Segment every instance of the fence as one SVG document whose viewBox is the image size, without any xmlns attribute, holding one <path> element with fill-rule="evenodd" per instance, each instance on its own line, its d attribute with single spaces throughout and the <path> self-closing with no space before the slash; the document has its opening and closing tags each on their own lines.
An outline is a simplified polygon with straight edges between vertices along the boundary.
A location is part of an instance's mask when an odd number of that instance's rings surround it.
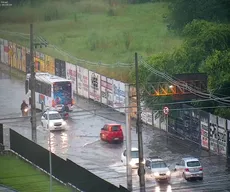
<svg viewBox="0 0 230 192">
<path fill-rule="evenodd" d="M 178 107 L 185 108 L 179 111 L 171 111 L 169 117 L 168 130 L 166 127 L 166 122 L 162 111 L 154 112 L 147 108 L 142 108 L 142 112 L 141 117 L 143 122 L 149 125 L 151 125 L 169 132 L 191 140 L 206 149 L 222 155 L 230 155 L 228 148 L 229 142 L 229 137 L 230 123 L 229 121 L 205 112 L 195 110 L 188 106 L 182 105 Z M 116 109 L 114 110 L 124 113 L 124 108 L 117 109 L 125 106 L 125 83 L 101 75 L 80 66 L 63 61 L 49 56 L 42 53 L 36 52 L 34 59 L 36 71 L 46 72 L 72 80 L 74 93 L 85 98 L 90 99 Z M 5 64 L 24 72 L 30 72 L 29 50 L 26 48 L 9 41 L 0 38 L 0 61 Z M 131 112 L 132 118 L 136 118 L 135 96 L 131 102 L 132 107 Z M 130 87 L 130 95 L 135 95 L 135 87 Z"/>
<path fill-rule="evenodd" d="M 82 167 L 76 164 L 69 159 L 65 160 L 59 157 L 52 153 L 52 164 L 53 176 L 66 184 L 70 184 L 83 191 L 91 192 L 105 192 L 109 191 L 114 192 L 128 192 L 128 190 L 121 186 L 119 188 L 108 182 L 95 175 L 89 171 Z M 10 149 L 23 157 L 46 172 L 49 172 L 49 151 L 46 149 L 28 139 L 11 129 L 10 130 Z"/>
</svg>

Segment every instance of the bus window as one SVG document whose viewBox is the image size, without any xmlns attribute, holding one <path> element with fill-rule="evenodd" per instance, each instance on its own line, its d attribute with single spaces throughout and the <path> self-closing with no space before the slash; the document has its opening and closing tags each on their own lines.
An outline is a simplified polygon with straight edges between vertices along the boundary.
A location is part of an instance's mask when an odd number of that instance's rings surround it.
<svg viewBox="0 0 230 192">
<path fill-rule="evenodd" d="M 28 84 L 28 80 L 26 80 L 25 83 L 25 94 L 29 93 L 28 92 L 29 87 Z"/>
<path fill-rule="evenodd" d="M 36 85 L 35 88 L 36 92 L 41 93 L 42 93 L 42 87 L 40 82 L 36 81 Z"/>
</svg>

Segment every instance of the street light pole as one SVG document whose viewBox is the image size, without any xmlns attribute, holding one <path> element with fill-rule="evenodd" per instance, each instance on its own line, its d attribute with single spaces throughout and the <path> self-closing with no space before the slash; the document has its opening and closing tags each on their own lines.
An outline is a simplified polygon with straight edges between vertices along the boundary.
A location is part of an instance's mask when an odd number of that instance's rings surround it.
<svg viewBox="0 0 230 192">
<path fill-rule="evenodd" d="M 52 192 L 52 159 L 51 144 L 51 134 L 49 124 L 50 124 L 49 111 L 49 107 L 47 110 L 47 117 L 48 123 L 47 127 L 49 132 L 49 161 L 50 175 L 50 192 Z"/>
<path fill-rule="evenodd" d="M 126 126 L 125 130 L 126 140 L 126 164 L 127 182 L 127 186 L 128 190 L 132 191 L 132 168 L 130 164 L 131 158 L 131 132 L 130 115 L 130 96 L 129 91 L 130 93 L 129 84 L 125 84 L 125 89 L 126 97 L 125 102 L 126 100 Z"/>
<path fill-rule="evenodd" d="M 31 121 L 32 135 L 32 139 L 35 143 L 37 140 L 36 123 L 36 112 L 35 95 L 35 76 L 34 59 L 34 53 L 33 48 L 34 50 L 33 33 L 33 24 L 30 24 L 30 64 L 31 72 L 30 81 L 31 88 L 30 86 L 31 92 Z"/>
<path fill-rule="evenodd" d="M 139 82 L 139 78 L 138 61 L 138 57 L 136 52 L 135 55 L 135 64 L 136 82 L 136 91 L 137 109 L 137 120 L 136 124 L 138 137 L 138 143 L 139 161 L 139 166 L 138 173 L 139 177 L 140 189 L 141 192 L 145 192 L 145 171 L 143 161 L 144 163 L 143 150 L 143 144 L 142 133 L 141 120 L 141 116 L 140 99 L 140 95 Z"/>
</svg>

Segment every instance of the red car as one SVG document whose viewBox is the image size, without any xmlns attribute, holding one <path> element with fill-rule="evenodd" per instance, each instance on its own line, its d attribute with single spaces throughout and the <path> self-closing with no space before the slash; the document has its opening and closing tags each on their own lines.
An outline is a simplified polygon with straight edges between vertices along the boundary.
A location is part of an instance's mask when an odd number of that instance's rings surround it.
<svg viewBox="0 0 230 192">
<path fill-rule="evenodd" d="M 115 142 L 121 142 L 119 143 L 123 142 L 124 137 L 123 134 L 122 128 L 120 124 L 105 124 L 103 128 L 101 130 L 100 136 L 101 140 L 106 141 L 110 143 Z"/>
</svg>

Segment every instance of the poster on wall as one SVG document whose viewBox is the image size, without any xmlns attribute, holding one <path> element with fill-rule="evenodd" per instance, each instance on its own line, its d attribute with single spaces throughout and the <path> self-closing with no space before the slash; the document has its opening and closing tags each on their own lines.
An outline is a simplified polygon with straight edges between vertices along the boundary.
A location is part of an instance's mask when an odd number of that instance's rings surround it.
<svg viewBox="0 0 230 192">
<path fill-rule="evenodd" d="M 90 71 L 89 72 L 89 98 L 95 100 L 93 101 L 101 102 L 101 96 L 100 91 L 101 85 L 100 78 L 100 74 Z"/>
<path fill-rule="evenodd" d="M 141 107 L 141 120 L 145 123 L 149 125 L 153 125 L 153 119 L 152 110 L 149 109 L 144 107 Z"/>
<path fill-rule="evenodd" d="M 30 61 L 30 54 L 28 53 L 26 53 L 26 73 L 30 73 L 31 72 Z"/>
<path fill-rule="evenodd" d="M 137 109 L 136 105 L 137 107 L 136 98 L 136 90 L 135 86 L 130 86 L 130 95 L 129 93 L 130 97 L 130 102 L 131 110 L 130 108 L 131 112 L 131 118 L 135 118 L 137 117 L 136 113 L 137 115 Z"/>
<path fill-rule="evenodd" d="M 6 64 L 10 63 L 8 61 L 8 51 L 9 53 L 8 41 L 6 40 L 4 40 L 4 63 Z"/>
<path fill-rule="evenodd" d="M 105 104 L 106 106 L 108 102 L 107 84 L 107 77 L 101 75 L 101 103 Z"/>
<path fill-rule="evenodd" d="M 4 44 L 3 39 L 0 38 L 0 62 L 4 63 L 3 62 L 3 58 L 4 50 Z"/>
<path fill-rule="evenodd" d="M 55 59 L 55 75 L 63 78 L 66 78 L 66 66 L 65 61 L 57 59 Z"/>
<path fill-rule="evenodd" d="M 217 120 L 217 116 L 210 114 L 208 115 L 210 115 L 209 120 L 209 125 L 210 141 L 210 150 L 214 152 L 214 153 L 218 153 L 218 133 Z"/>
<path fill-rule="evenodd" d="M 12 43 L 13 51 L 13 53 L 12 60 L 13 58 L 12 62 L 13 62 L 12 66 L 17 69 L 19 69 L 17 61 L 17 47 L 16 49 L 17 45 L 18 44 Z"/>
<path fill-rule="evenodd" d="M 46 55 L 45 56 L 45 71 L 53 75 L 55 75 L 55 59 L 53 57 Z"/>
<path fill-rule="evenodd" d="M 125 84 L 119 81 L 113 80 L 113 91 L 114 95 L 113 93 L 114 98 L 113 103 L 113 108 L 117 108 L 114 110 L 120 111 L 118 112 L 124 113 L 125 111 Z"/>
<path fill-rule="evenodd" d="M 37 52 L 36 53 L 34 58 L 35 66 L 35 70 L 39 72 L 46 72 L 45 67 L 45 55 L 43 53 Z"/>
<path fill-rule="evenodd" d="M 67 79 L 72 81 L 72 88 L 74 93 L 76 94 L 77 92 L 76 88 L 77 89 L 76 81 L 77 81 L 76 77 L 77 79 L 76 65 L 71 64 L 67 62 L 66 63 L 66 77 Z"/>
<path fill-rule="evenodd" d="M 201 134 L 201 146 L 205 149 L 209 149 L 209 141 L 208 134 L 209 118 L 209 113 L 205 112 L 206 111 L 201 111 L 200 114 L 200 118 Z"/>
<path fill-rule="evenodd" d="M 16 45 L 16 51 L 15 55 L 16 55 L 17 69 L 22 70 L 22 47 L 18 45 Z"/>
<path fill-rule="evenodd" d="M 9 41 L 8 44 L 8 65 L 13 67 L 13 60 L 14 52 L 13 47 L 13 43 Z"/>
<path fill-rule="evenodd" d="M 113 98 L 114 100 L 113 91 L 113 79 L 109 78 L 107 78 L 107 97 L 108 95 L 107 100 L 107 104 L 109 107 L 113 107 Z"/>
<path fill-rule="evenodd" d="M 83 68 L 79 66 L 77 66 L 77 89 L 78 95 L 82 96 L 86 98 L 89 98 L 89 82 L 88 73 L 88 69 Z"/>
<path fill-rule="evenodd" d="M 22 47 L 22 71 L 25 72 L 26 72 L 26 48 L 24 47 Z"/>
<path fill-rule="evenodd" d="M 227 128 L 226 119 L 218 117 L 218 150 L 220 154 L 225 155 L 226 155 L 227 151 Z"/>
</svg>

